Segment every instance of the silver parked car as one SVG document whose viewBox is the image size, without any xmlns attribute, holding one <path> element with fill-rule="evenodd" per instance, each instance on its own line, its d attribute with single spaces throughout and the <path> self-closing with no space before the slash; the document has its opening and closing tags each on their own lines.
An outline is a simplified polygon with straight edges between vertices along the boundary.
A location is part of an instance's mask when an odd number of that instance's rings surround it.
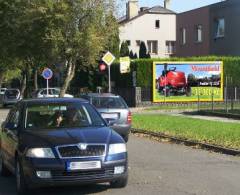
<svg viewBox="0 0 240 195">
<path fill-rule="evenodd" d="M 128 141 L 129 134 L 131 126 L 131 113 L 127 105 L 123 99 L 123 98 L 117 95 L 107 93 L 105 94 L 96 93 L 92 93 L 90 94 L 82 95 L 81 98 L 87 99 L 90 103 L 94 105 L 103 118 L 110 124 L 111 128 L 115 130 L 117 132 L 123 137 L 126 142 Z"/>
<path fill-rule="evenodd" d="M 23 99 L 21 97 L 20 90 L 18 89 L 7 89 L 4 94 L 3 96 L 3 100 L 2 101 L 3 107 L 7 107 L 5 106 L 16 104 L 19 100 Z"/>
</svg>

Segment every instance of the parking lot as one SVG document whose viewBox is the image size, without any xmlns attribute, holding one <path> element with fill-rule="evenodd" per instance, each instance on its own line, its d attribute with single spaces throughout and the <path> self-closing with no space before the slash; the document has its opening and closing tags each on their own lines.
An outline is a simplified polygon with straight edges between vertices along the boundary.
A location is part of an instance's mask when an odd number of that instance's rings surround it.
<svg viewBox="0 0 240 195">
<path fill-rule="evenodd" d="M 240 188 L 239 182 L 240 180 L 240 158 L 219 154 L 175 144 L 161 143 L 142 137 L 131 136 L 128 144 L 129 158 L 129 182 L 127 187 L 123 189 L 110 189 L 107 184 L 76 187 L 49 188 L 47 189 L 35 190 L 33 194 L 57 194 L 61 195 L 68 194 L 90 194 L 94 193 L 99 194 L 187 194 L 209 194 L 213 195 L 226 194 L 239 194 Z M 8 178 L 0 177 L 0 195 L 11 194 L 16 194 L 15 187 L 15 181 L 13 176 Z M 6 115 L 7 110 L 0 110 L 0 120 L 2 121 Z"/>
</svg>

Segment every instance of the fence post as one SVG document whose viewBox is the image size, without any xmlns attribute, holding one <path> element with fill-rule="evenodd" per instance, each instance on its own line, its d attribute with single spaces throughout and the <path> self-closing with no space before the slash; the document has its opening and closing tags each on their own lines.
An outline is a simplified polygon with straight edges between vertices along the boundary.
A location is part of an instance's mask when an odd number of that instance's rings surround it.
<svg viewBox="0 0 240 195">
<path fill-rule="evenodd" d="M 235 101 L 237 101 L 237 87 L 235 87 Z"/>
<path fill-rule="evenodd" d="M 136 108 L 140 103 L 141 105 L 142 100 L 142 96 L 141 98 L 142 94 L 141 91 L 141 87 L 135 87 L 135 104 Z"/>
</svg>

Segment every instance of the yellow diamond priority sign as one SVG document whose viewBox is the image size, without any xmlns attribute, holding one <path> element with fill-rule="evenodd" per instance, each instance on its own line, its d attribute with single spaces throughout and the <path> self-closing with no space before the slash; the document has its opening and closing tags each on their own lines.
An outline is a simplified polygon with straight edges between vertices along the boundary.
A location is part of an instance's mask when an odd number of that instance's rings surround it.
<svg viewBox="0 0 240 195">
<path fill-rule="evenodd" d="M 112 53 L 108 51 L 103 57 L 102 60 L 109 66 L 112 64 L 115 59 L 115 57 Z"/>
</svg>

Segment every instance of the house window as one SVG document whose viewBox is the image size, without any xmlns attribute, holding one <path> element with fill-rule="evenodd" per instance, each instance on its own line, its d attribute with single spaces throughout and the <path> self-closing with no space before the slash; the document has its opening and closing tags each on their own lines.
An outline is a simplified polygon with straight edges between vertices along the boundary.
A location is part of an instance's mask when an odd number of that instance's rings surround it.
<svg viewBox="0 0 240 195">
<path fill-rule="evenodd" d="M 175 52 L 175 41 L 166 41 L 166 54 L 174 54 Z"/>
<path fill-rule="evenodd" d="M 202 42 L 202 25 L 197 25 L 196 28 L 196 42 Z"/>
<path fill-rule="evenodd" d="M 181 28 L 180 31 L 181 37 L 180 42 L 181 40 L 181 45 L 185 45 L 186 43 L 186 28 Z"/>
<path fill-rule="evenodd" d="M 148 52 L 151 54 L 157 54 L 158 52 L 158 41 L 147 41 L 148 48 Z"/>
<path fill-rule="evenodd" d="M 129 40 L 126 41 L 128 45 L 129 47 L 131 45 L 131 41 Z"/>
<path fill-rule="evenodd" d="M 155 28 L 158 28 L 156 29 L 160 28 L 160 20 L 156 20 L 155 23 Z"/>
<path fill-rule="evenodd" d="M 139 46 L 140 46 L 141 42 L 141 40 L 136 40 L 136 45 Z"/>
<path fill-rule="evenodd" d="M 216 20 L 216 30 L 215 37 L 217 38 L 224 37 L 225 33 L 225 19 L 224 18 L 220 18 Z"/>
</svg>

